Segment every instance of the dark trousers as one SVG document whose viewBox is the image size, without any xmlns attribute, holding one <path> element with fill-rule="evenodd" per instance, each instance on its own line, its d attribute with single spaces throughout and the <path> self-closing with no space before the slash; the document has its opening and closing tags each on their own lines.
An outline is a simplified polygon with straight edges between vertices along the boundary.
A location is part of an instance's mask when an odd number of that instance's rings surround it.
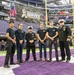
<svg viewBox="0 0 74 75">
<path fill-rule="evenodd" d="M 21 61 L 22 60 L 22 56 L 23 44 L 21 44 L 17 43 L 17 60 Z"/>
<path fill-rule="evenodd" d="M 8 65 L 9 60 L 10 58 L 10 64 L 13 64 L 13 58 L 15 51 L 15 44 L 14 44 L 10 41 L 8 41 L 6 48 L 7 51 L 5 59 L 4 65 Z"/>
<path fill-rule="evenodd" d="M 53 40 L 49 40 L 49 50 L 50 62 L 52 59 L 52 46 L 54 43 L 55 53 L 56 59 L 58 62 L 58 51 L 57 47 L 58 49 L 57 40 L 51 41 Z"/>
<path fill-rule="evenodd" d="M 25 59 L 27 62 L 30 56 L 30 48 L 32 50 L 32 54 L 35 61 L 36 59 L 35 47 L 27 47 L 26 54 L 26 59 Z"/>
<path fill-rule="evenodd" d="M 43 45 L 40 41 L 39 43 L 39 47 L 40 51 L 40 58 L 42 58 L 42 46 L 44 49 L 44 58 L 47 58 L 46 47 L 46 41 Z"/>
<path fill-rule="evenodd" d="M 64 49 L 65 47 L 67 58 L 67 60 L 70 60 L 71 55 L 69 47 L 69 45 L 68 41 L 61 41 L 59 42 L 60 46 L 61 54 L 62 60 L 65 60 L 65 53 Z"/>
</svg>

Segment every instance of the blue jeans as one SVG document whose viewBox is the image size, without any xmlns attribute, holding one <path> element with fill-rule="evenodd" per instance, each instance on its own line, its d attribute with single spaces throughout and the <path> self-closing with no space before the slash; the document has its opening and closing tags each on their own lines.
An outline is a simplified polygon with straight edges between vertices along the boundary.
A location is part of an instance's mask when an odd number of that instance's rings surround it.
<svg viewBox="0 0 74 75">
<path fill-rule="evenodd" d="M 44 49 L 44 58 L 47 58 L 46 54 L 47 56 L 46 49 L 46 41 L 43 45 L 40 41 L 39 43 L 39 47 L 40 51 L 40 58 L 42 58 L 42 46 Z"/>
<path fill-rule="evenodd" d="M 22 54 L 23 44 L 17 44 L 17 60 L 20 60 L 21 62 L 22 58 Z"/>
</svg>

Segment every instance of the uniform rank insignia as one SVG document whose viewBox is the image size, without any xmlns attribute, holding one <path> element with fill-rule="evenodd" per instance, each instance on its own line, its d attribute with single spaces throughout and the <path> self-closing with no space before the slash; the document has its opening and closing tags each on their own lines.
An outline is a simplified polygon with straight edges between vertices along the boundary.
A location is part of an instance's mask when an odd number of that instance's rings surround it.
<svg viewBox="0 0 74 75">
<path fill-rule="evenodd" d="M 55 29 L 52 30 L 55 31 Z"/>
<path fill-rule="evenodd" d="M 36 40 L 36 38 L 33 39 Z"/>
<path fill-rule="evenodd" d="M 23 34 L 23 31 L 22 32 Z"/>
<path fill-rule="evenodd" d="M 42 31 L 45 32 L 45 30 Z"/>
<path fill-rule="evenodd" d="M 32 34 L 33 36 L 35 35 L 33 34 Z"/>
<path fill-rule="evenodd" d="M 63 27 L 63 31 L 65 31 L 66 27 Z"/>
<path fill-rule="evenodd" d="M 34 36 L 35 35 L 31 36 L 34 37 Z"/>
</svg>

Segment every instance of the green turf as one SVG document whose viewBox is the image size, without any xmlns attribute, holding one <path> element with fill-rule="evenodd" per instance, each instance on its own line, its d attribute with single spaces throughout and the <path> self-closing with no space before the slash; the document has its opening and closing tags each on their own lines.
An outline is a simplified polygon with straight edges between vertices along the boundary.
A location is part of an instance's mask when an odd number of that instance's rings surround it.
<svg viewBox="0 0 74 75">
<path fill-rule="evenodd" d="M 7 54 L 6 53 L 6 51 L 0 51 L 0 56 Z M 39 52 L 39 48 L 36 48 L 36 52 Z M 23 53 L 26 53 L 26 49 L 23 49 Z M 73 49 L 73 46 L 70 46 L 70 49 Z M 15 51 L 15 55 L 17 52 L 18 51 Z M 49 50 L 49 48 L 46 49 Z M 58 47 L 58 49 L 59 49 L 59 48 Z"/>
<path fill-rule="evenodd" d="M 6 54 L 6 50 L 4 51 L 0 51 L 0 56 L 5 55 Z M 26 53 L 26 49 L 23 49 L 23 53 Z M 37 49 L 36 47 L 36 52 L 39 51 L 38 47 Z M 15 52 L 16 55 L 17 51 L 17 49 Z"/>
</svg>

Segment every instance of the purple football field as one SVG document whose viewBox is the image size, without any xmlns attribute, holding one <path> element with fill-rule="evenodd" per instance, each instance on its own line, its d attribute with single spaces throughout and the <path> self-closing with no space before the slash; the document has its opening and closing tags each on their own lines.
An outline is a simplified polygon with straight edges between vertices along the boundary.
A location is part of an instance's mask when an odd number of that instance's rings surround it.
<svg viewBox="0 0 74 75">
<path fill-rule="evenodd" d="M 20 64 L 20 67 L 13 69 L 14 74 L 17 75 L 74 75 L 74 63 L 58 62 L 54 61 L 52 62 L 40 61 L 42 62 L 33 61 L 32 55 L 31 53 L 29 61 L 24 63 Z M 4 61 L 5 57 L 4 56 L 0 56 L 0 67 L 3 66 Z M 71 50 L 71 54 L 73 57 L 74 53 L 74 50 Z M 53 50 L 52 57 L 54 58 L 55 57 L 55 53 Z M 39 53 L 36 53 L 37 59 L 39 59 Z M 49 58 L 49 52 L 47 52 L 47 58 Z M 23 61 L 25 58 L 25 53 L 23 56 Z M 16 63 L 16 54 L 14 58 L 14 59 Z M 59 52 L 59 57 L 60 55 L 60 50 Z"/>
</svg>

